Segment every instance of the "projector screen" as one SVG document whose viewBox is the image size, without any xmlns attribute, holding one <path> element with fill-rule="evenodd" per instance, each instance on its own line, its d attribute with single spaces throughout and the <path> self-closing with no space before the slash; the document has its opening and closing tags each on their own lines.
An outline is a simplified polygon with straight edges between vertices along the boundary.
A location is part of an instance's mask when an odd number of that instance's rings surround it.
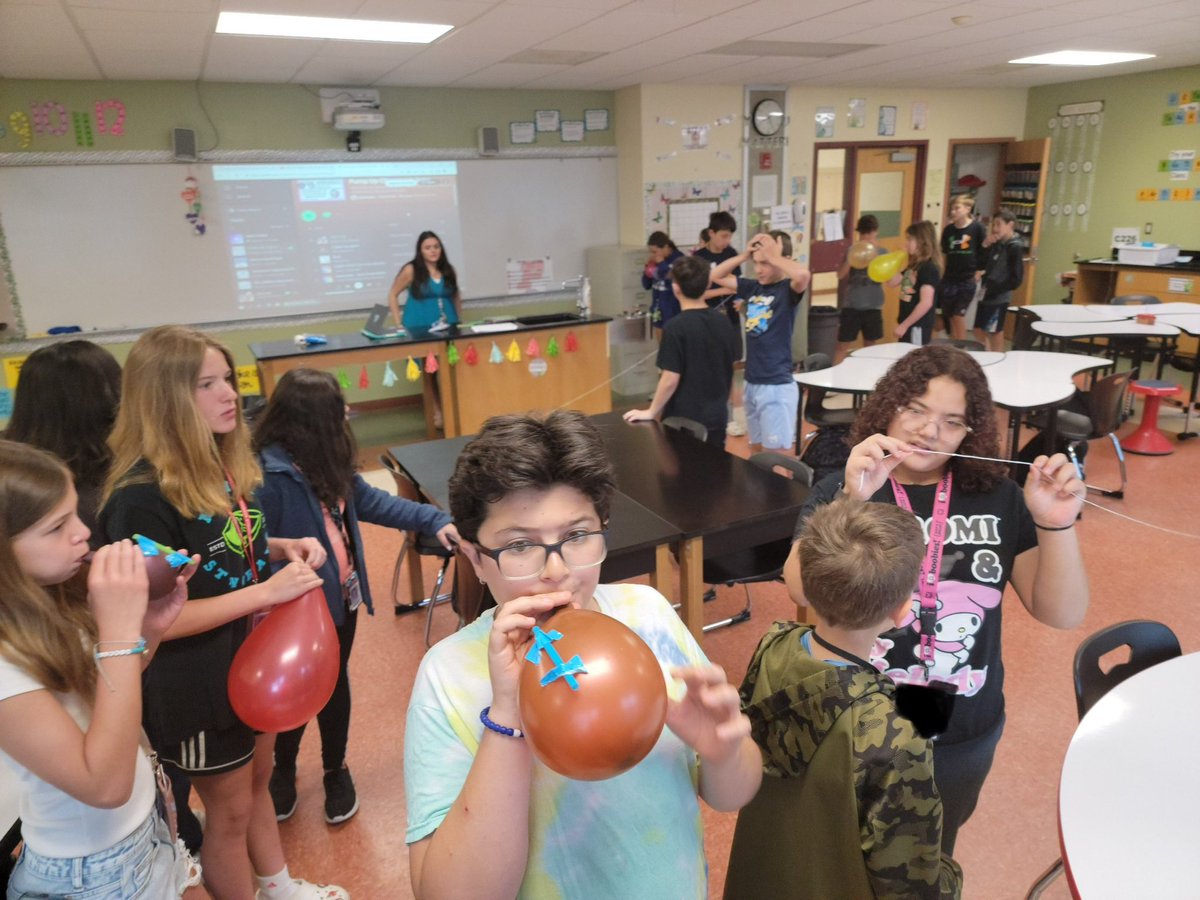
<svg viewBox="0 0 1200 900">
<path fill-rule="evenodd" d="M 456 162 L 382 162 L 375 163 L 212 165 L 216 206 L 228 250 L 231 287 L 237 306 L 235 318 L 367 307 L 385 297 L 398 269 L 413 257 L 420 232 L 436 231 L 450 253 L 461 247 Z M 461 250 L 452 261 L 457 269 L 470 267 Z"/>
<path fill-rule="evenodd" d="M 129 329 L 167 323 L 200 324 L 365 308 L 384 301 L 395 273 L 414 256 L 417 235 L 428 229 L 440 234 L 466 299 L 507 294 L 511 275 L 526 260 L 549 260 L 554 285 L 584 273 L 587 247 L 618 243 L 616 159 L 582 157 L 421 162 L 355 162 L 292 164 L 142 164 L 0 167 L 0 219 L 27 332 L 33 335 L 54 326 L 77 325 L 84 329 Z M 205 228 L 201 235 L 185 216 L 192 208 L 184 197 L 190 176 L 196 180 Z"/>
</svg>

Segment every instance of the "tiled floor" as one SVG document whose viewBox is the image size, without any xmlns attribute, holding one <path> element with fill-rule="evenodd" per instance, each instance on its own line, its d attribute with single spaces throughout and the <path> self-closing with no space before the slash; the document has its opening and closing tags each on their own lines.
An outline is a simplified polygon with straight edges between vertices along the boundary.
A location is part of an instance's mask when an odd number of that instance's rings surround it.
<svg viewBox="0 0 1200 900">
<path fill-rule="evenodd" d="M 1055 811 L 1059 766 L 1076 722 L 1070 672 L 1074 650 L 1083 636 L 1113 622 L 1141 616 L 1163 620 L 1178 633 L 1185 652 L 1200 650 L 1200 609 L 1195 602 L 1200 539 L 1177 536 L 1088 507 L 1079 529 L 1092 590 L 1092 605 L 1082 628 L 1060 633 L 1036 624 L 1011 594 L 1007 600 L 1005 651 L 1008 680 L 1008 725 L 978 811 L 959 836 L 958 857 L 966 872 L 966 897 L 988 900 L 1023 897 L 1030 883 L 1058 854 Z M 423 652 L 423 613 L 394 617 L 387 594 L 399 535 L 367 525 L 365 537 L 378 610 L 375 618 L 361 620 L 351 666 L 355 702 L 349 757 L 362 805 L 357 817 L 338 827 L 324 824 L 317 734 L 307 735 L 300 759 L 298 812 L 281 827 L 292 870 L 297 875 L 344 884 L 358 900 L 411 897 L 404 837 L 405 815 L 402 769 L 405 708 L 415 671 Z M 1129 457 L 1130 483 L 1125 501 L 1101 501 L 1118 512 L 1166 528 L 1200 535 L 1200 491 L 1195 474 L 1200 454 L 1200 440 L 1179 445 L 1172 457 Z M 757 640 L 772 620 L 791 616 L 793 609 L 781 586 L 755 586 L 753 619 L 705 637 L 706 651 L 737 681 Z M 711 896 L 720 897 L 734 816 L 705 812 L 706 840 L 711 870 Z M 1106 485 L 1116 478 L 1111 447 L 1097 441 L 1089 460 L 1088 480 Z M 443 606 L 435 611 L 435 635 L 443 636 L 453 627 L 451 610 Z M 740 608 L 741 589 L 723 592 L 713 607 Z M 745 438 L 729 440 L 729 449 L 745 454 Z M 1067 897 L 1061 878 L 1046 897 Z M 1175 412 L 1166 411 L 1163 426 L 1176 431 Z M 1121 772 L 1113 777 L 1136 778 L 1138 773 Z"/>
</svg>

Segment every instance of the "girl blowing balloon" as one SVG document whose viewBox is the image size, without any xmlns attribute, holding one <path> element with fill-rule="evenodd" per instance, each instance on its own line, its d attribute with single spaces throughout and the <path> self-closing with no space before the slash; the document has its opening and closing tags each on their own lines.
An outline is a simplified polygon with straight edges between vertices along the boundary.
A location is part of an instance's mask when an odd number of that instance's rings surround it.
<svg viewBox="0 0 1200 900">
<path fill-rule="evenodd" d="M 155 810 L 156 789 L 150 761 L 139 747 L 142 669 L 187 598 L 186 577 L 178 577 L 174 592 L 148 606 L 148 579 L 140 551 L 128 539 L 97 550 L 89 570 L 83 571 L 90 533 L 78 516 L 76 493 L 69 470 L 51 454 L 9 441 L 0 441 L 0 688 L 0 758 L 15 772 L 25 848 L 9 883 L 8 897 L 77 896 L 151 900 L 180 896 L 188 881 L 189 858 L 173 843 L 167 823 Z"/>
<path fill-rule="evenodd" d="M 194 548 L 201 557 L 188 600 L 145 677 L 144 726 L 158 755 L 186 772 L 203 801 L 207 815 L 202 853 L 206 888 L 216 900 L 250 900 L 256 875 L 260 900 L 346 898 L 346 891 L 290 878 L 268 789 L 275 735 L 257 734 L 234 715 L 227 694 L 227 677 L 234 655 L 246 636 L 251 615 L 296 598 L 322 583 L 314 570 L 325 562 L 325 553 L 316 539 L 269 539 L 254 492 L 262 480 L 242 415 L 230 351 L 199 332 L 174 325 L 147 330 L 132 348 L 125 367 L 122 402 L 111 440 L 114 458 L 99 523 L 108 536 L 125 537 L 138 532 L 169 546 Z M 272 576 L 269 561 L 288 562 Z"/>
</svg>

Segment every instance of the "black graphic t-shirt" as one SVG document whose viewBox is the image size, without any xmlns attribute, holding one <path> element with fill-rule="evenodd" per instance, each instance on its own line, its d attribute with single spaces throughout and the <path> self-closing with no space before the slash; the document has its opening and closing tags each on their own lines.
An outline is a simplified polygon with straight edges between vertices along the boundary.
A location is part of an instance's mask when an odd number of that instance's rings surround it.
<svg viewBox="0 0 1200 900">
<path fill-rule="evenodd" d="M 248 619 L 240 618 L 200 634 L 163 642 L 144 675 L 143 721 L 153 747 L 171 747 L 202 730 L 229 728 L 238 722 L 228 701 L 227 678 L 233 657 L 248 632 Z M 200 555 L 199 568 L 188 583 L 189 602 L 223 595 L 254 583 L 243 545 L 244 528 L 240 507 L 235 512 L 240 530 L 227 515 L 184 519 L 165 498 L 156 483 L 135 483 L 116 489 L 100 513 L 100 526 L 107 542 L 142 534 L 172 548 Z M 269 577 L 267 524 L 255 500 L 247 499 L 253 556 L 260 580 Z"/>
<path fill-rule="evenodd" d="M 948 730 L 937 739 L 942 743 L 957 743 L 984 735 L 997 725 L 1004 709 L 1001 645 L 1001 599 L 1016 557 L 1037 545 L 1037 534 L 1020 488 L 1007 478 L 991 491 L 971 495 L 952 488 L 949 520 L 938 586 L 938 608 L 934 642 L 935 656 L 929 679 L 950 683 L 959 695 Z M 871 662 L 897 684 L 925 684 L 925 668 L 919 657 L 919 597 L 914 591 L 911 611 L 901 627 L 878 637 Z M 797 537 L 811 511 L 835 498 L 843 485 L 842 474 L 832 475 L 818 483 L 810 494 L 798 521 Z M 928 536 L 936 484 L 904 486 L 913 509 Z M 873 495 L 872 502 L 896 503 L 889 483 Z"/>
</svg>

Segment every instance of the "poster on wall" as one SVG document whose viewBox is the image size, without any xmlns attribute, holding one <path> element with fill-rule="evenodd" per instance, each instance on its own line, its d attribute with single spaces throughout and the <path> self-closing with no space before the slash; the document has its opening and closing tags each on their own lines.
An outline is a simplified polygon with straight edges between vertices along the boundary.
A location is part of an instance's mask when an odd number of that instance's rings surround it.
<svg viewBox="0 0 1200 900">
<path fill-rule="evenodd" d="M 897 111 L 897 107 L 893 106 L 880 106 L 877 133 L 880 136 L 894 136 L 895 134 Z"/>
<path fill-rule="evenodd" d="M 834 107 L 817 107 L 814 118 L 815 130 L 815 137 L 818 139 L 834 137 L 836 111 Z"/>
<path fill-rule="evenodd" d="M 847 115 L 847 126 L 850 128 L 865 128 L 865 116 L 866 102 L 865 98 L 853 98 L 849 100 Z"/>
</svg>

